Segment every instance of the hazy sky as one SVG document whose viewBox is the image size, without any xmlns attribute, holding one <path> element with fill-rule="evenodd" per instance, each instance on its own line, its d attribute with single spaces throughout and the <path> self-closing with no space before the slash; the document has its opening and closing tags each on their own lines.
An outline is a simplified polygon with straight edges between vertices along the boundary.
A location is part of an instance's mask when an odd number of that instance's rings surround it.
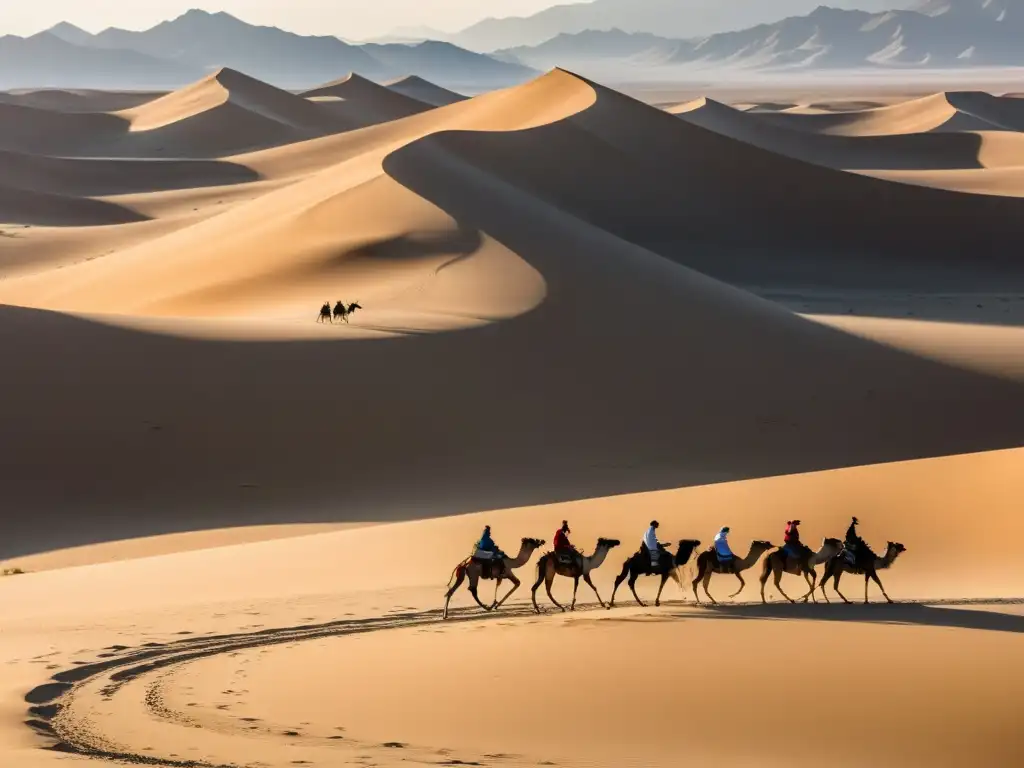
<svg viewBox="0 0 1024 768">
<path fill-rule="evenodd" d="M 251 23 L 279 26 L 288 30 L 308 34 L 330 34 L 351 38 L 379 35 L 401 26 L 427 25 L 446 31 L 459 29 L 487 16 L 527 15 L 549 6 L 587 0 L 218 0 L 0 0 L 0 34 L 31 34 L 66 20 L 94 33 L 112 25 L 132 29 L 145 28 L 194 8 L 231 13 Z"/>
</svg>

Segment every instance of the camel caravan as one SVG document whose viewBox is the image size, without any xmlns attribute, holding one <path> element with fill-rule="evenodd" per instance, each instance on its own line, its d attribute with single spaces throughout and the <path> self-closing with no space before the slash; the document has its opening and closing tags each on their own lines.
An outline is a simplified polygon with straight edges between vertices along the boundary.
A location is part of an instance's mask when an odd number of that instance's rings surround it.
<svg viewBox="0 0 1024 768">
<path fill-rule="evenodd" d="M 779 593 L 790 602 L 817 600 L 815 593 L 819 586 L 825 602 L 830 602 L 825 590 L 826 584 L 831 578 L 834 590 L 847 605 L 851 602 L 839 590 L 840 577 L 845 573 L 863 575 L 865 580 L 864 602 L 868 603 L 868 585 L 873 579 L 888 603 L 892 603 L 877 573 L 889 568 L 906 548 L 901 543 L 889 542 L 884 556 L 878 557 L 857 533 L 858 519 L 854 516 L 844 539 L 825 538 L 816 552 L 800 541 L 799 520 L 788 521 L 782 547 L 763 540 L 753 541 L 745 558 L 734 555 L 728 541 L 730 527 L 724 527 L 717 533 L 711 546 L 695 557 L 696 576 L 691 584 L 695 599 L 700 604 L 699 583 L 710 603 L 718 605 L 708 588 L 713 574 L 734 575 L 740 586 L 729 598 L 735 598 L 746 586 L 742 573 L 754 567 L 766 552 L 760 573 L 761 599 L 765 604 L 765 587 L 770 576 Z M 591 577 L 592 572 L 603 564 L 611 550 L 622 543 L 617 539 L 599 538 L 592 555 L 585 555 L 569 542 L 570 528 L 566 520 L 556 532 L 552 551 L 542 554 L 537 564 L 536 579 L 531 589 L 531 602 L 536 613 L 542 612 L 537 602 L 537 592 L 542 583 L 552 605 L 564 612 L 567 608 L 556 600 L 551 591 L 555 576 L 573 579 L 573 597 L 567 610 L 574 611 L 580 579 L 591 588 L 603 608 L 614 608 L 616 592 L 625 580 L 638 605 L 647 607 L 636 593 L 635 584 L 640 576 L 657 576 L 660 581 L 654 606 L 660 606 L 663 589 L 670 577 L 683 589 L 680 570 L 690 562 L 702 542 L 692 539 L 680 540 L 674 553 L 658 537 L 659 522 L 653 520 L 644 536 L 640 548 L 625 561 L 615 582 L 609 602 L 605 603 Z M 450 599 L 464 582 L 478 605 L 487 612 L 500 608 L 522 584 L 513 571 L 527 565 L 534 552 L 547 543 L 541 539 L 523 537 L 518 555 L 511 556 L 502 551 L 492 539 L 490 526 L 485 526 L 482 536 L 475 544 L 472 554 L 456 566 L 449 581 L 442 617 L 448 619 Z M 784 591 L 781 583 L 783 574 L 802 576 L 808 589 L 806 593 L 795 600 Z M 494 597 L 489 604 L 482 601 L 478 593 L 481 580 L 495 581 Z M 508 580 L 512 586 L 499 601 L 498 595 L 502 582 Z M 817 565 L 824 565 L 824 572 L 819 584 L 816 569 Z"/>
<path fill-rule="evenodd" d="M 358 302 L 354 302 L 348 305 L 339 300 L 334 306 L 333 311 L 329 302 L 325 302 L 320 309 L 317 319 L 317 323 L 329 323 L 333 324 L 336 319 L 345 323 L 349 323 L 349 317 L 362 308 Z"/>
</svg>

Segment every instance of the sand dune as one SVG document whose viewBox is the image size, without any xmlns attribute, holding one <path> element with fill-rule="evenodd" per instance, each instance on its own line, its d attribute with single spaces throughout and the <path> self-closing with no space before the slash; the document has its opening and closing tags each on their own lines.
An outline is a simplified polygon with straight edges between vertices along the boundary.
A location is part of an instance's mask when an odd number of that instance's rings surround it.
<svg viewBox="0 0 1024 768">
<path fill-rule="evenodd" d="M 422 101 L 409 94 L 377 84 L 353 73 L 344 78 L 305 92 L 302 96 L 324 107 L 331 107 L 334 113 L 361 127 L 398 119 L 423 112 L 434 106 L 431 102 Z"/>
<path fill-rule="evenodd" d="M 744 114 L 707 99 L 671 115 L 561 70 L 522 86 L 436 107 L 355 77 L 300 98 L 226 70 L 190 88 L 115 115 L 71 115 L 64 133 L 57 113 L 26 112 L 45 132 L 1 127 L 0 220 L 44 225 L 0 228 L 0 358 L 13 362 L 0 378 L 0 478 L 5 496 L 0 565 L 31 571 L 0 580 L 5 626 L 0 638 L 0 763 L 49 768 L 68 755 L 177 765 L 324 764 L 678 765 L 681 753 L 717 762 L 789 766 L 795 748 L 848 765 L 1016 764 L 1023 753 L 1014 700 L 1024 614 L 997 598 L 1020 599 L 1024 561 L 1008 544 L 1022 535 L 1024 353 L 1014 305 L 1024 294 L 1018 259 L 1024 201 L 992 187 L 983 195 L 928 188 L 925 174 L 966 174 L 996 187 L 1019 172 L 1012 108 L 955 94 L 850 115 Z M 508 550 L 524 535 L 549 539 L 563 518 L 585 551 L 601 536 L 623 540 L 593 579 L 603 598 L 652 517 L 666 540 L 709 539 L 724 524 L 741 554 L 752 539 L 779 540 L 786 520 L 800 516 L 808 544 L 841 534 L 855 513 L 872 547 L 900 540 L 908 549 L 882 579 L 893 598 L 933 601 L 893 606 L 789 606 L 769 587 L 770 604 L 692 608 L 670 583 L 664 608 L 621 607 L 600 615 L 585 584 L 579 614 L 534 617 L 527 604 L 534 564 L 518 572 L 526 586 L 496 616 L 482 613 L 460 591 L 453 621 L 437 621 L 445 581 L 486 522 Z M 794 708 L 764 705 L 824 671 L 844 685 L 876 675 L 871 717 L 852 750 L 845 718 L 823 718 L 790 749 L 764 749 L 792 728 Z M 784 307 L 815 296 L 879 306 L 880 317 L 801 316 Z M 230 156 L 213 162 L 48 158 L 58 145 L 113 155 Z M 905 317 L 904 310 L 954 300 L 977 307 L 974 324 Z M 581 680 L 588 706 L 553 711 L 540 680 Z M 500 696 L 509 715 L 466 726 L 467 694 Z M 360 302 L 350 325 L 314 322 L 321 302 Z M 700 690 L 741 690 L 736 702 L 694 706 Z M 724 602 L 736 579 L 715 576 L 710 591 Z M 637 687 L 655 665 L 668 665 L 660 686 Z M 843 593 L 859 600 L 865 581 L 844 576 Z M 758 601 L 756 566 L 741 598 Z M 783 587 L 799 596 L 800 578 L 785 575 Z M 570 600 L 571 582 L 558 580 L 555 595 Z M 642 579 L 640 596 L 653 598 L 655 579 Z"/>
<path fill-rule="evenodd" d="M 666 110 L 691 123 L 765 149 L 830 167 L 855 170 L 929 170 L 1016 167 L 1024 165 L 1024 135 L 1003 131 L 972 131 L 941 133 L 921 133 L 862 136 L 814 134 L 779 127 L 762 119 L 760 114 L 745 113 L 710 99 L 699 99 Z"/>
<path fill-rule="evenodd" d="M 116 92 L 79 89 L 65 90 L 44 89 L 20 92 L 0 92 L 0 102 L 10 104 L 55 111 L 75 113 L 103 113 L 133 108 L 164 95 L 158 92 L 142 92 L 136 91 Z"/>
<path fill-rule="evenodd" d="M 118 113 L 129 122 L 132 151 L 143 156 L 174 155 L 216 155 L 291 142 L 347 128 L 318 105 L 230 69 L 223 69 L 202 81 L 138 107 Z"/>
<path fill-rule="evenodd" d="M 257 175 L 247 168 L 227 162 L 209 161 L 93 160 L 49 157 L 0 151 L 0 163 L 4 167 L 4 184 L 27 190 L 87 196 L 115 195 L 169 189 L 184 189 L 241 183 L 256 180 Z"/>
<path fill-rule="evenodd" d="M 9 497 L 36 508 L 144 503 L 176 511 L 109 524 L 147 533 L 188 528 L 202 519 L 189 511 L 214 502 L 235 525 L 269 521 L 284 499 L 301 499 L 310 522 L 373 506 L 383 515 L 417 513 L 657 487 L 1014 445 L 1019 385 L 899 353 L 818 325 L 683 268 L 616 237 L 659 225 L 668 206 L 693 236 L 708 238 L 731 216 L 749 215 L 752 224 L 791 212 L 769 236 L 807 216 L 849 215 L 849 191 L 828 187 L 846 179 L 874 190 L 891 188 L 894 205 L 961 205 L 972 214 L 975 199 L 847 176 L 749 148 L 765 184 L 778 173 L 807 173 L 791 200 L 758 213 L 732 188 L 758 180 L 751 170 L 728 182 L 715 156 L 742 162 L 743 146 L 563 73 L 556 73 L 530 86 L 439 110 L 434 118 L 447 132 L 372 151 L 176 234 L 55 273 L 10 280 L 0 286 L 0 301 L 95 315 L 90 319 L 8 307 L 9 322 L 28 323 L 36 330 L 3 340 L 10 356 L 26 343 L 75 347 L 7 378 L 18 410 L 4 415 L 20 448 L 6 460 Z M 64 378 L 72 365 L 80 393 L 95 392 L 94 408 L 58 408 L 69 435 L 56 449 L 40 435 L 25 398 Z M 321 301 L 358 299 L 367 309 L 352 329 L 318 328 L 311 320 Z M 729 184 L 731 192 L 705 184 L 699 197 L 665 188 L 643 162 L 641 147 L 657 153 L 659 174 Z M 43 490 L 30 478 L 44 454 L 57 461 L 65 450 L 78 457 L 61 482 Z M 344 424 L 361 446 L 341 464 L 321 449 L 329 424 Z M 587 322 L 631 294 L 645 296 L 641 305 L 609 322 Z M 85 512 L 63 537 L 108 537 Z M 106 480 L 95 462 L 133 465 L 131 477 Z M 306 344 L 230 342 L 254 334 L 268 339 L 316 335 Z M 261 418 L 266 402 L 293 402 L 279 424 Z M 202 384 L 187 390 L 167 371 L 203 370 Z M 160 359 L 153 369 L 122 369 L 119 360 Z M 556 122 L 527 130 L 496 130 L 542 118 Z M 381 483 L 382 474 L 406 477 L 401 487 Z M 140 314 L 163 320 L 129 330 Z M 309 383 L 311 371 L 344 390 Z M 225 392 L 236 394 L 211 412 L 208 404 Z M 100 359 L 74 353 L 99 347 L 107 351 Z M 534 442 L 539 429 L 546 435 L 542 459 Z M 397 452 L 391 426 L 401 424 L 402 441 Z M 476 330 L 437 334 L 428 332 L 472 325 Z M 451 131 L 462 125 L 487 127 L 485 132 Z M 54 535 L 49 525 L 23 540 Z M 415 402 L 401 394 L 416 381 Z M 213 334 L 222 342 L 182 338 Z M 542 387 L 528 382 L 544 370 Z M 637 195 L 641 179 L 653 192 Z M 950 223 L 941 237 L 956 240 Z"/>
<path fill-rule="evenodd" d="M 874 136 L 930 132 L 980 131 L 997 129 L 1003 127 L 972 110 L 961 109 L 960 105 L 973 107 L 985 103 L 984 94 L 937 93 L 930 96 L 901 103 L 858 111 L 806 113 L 782 111 L 762 114 L 763 119 L 776 125 L 802 131 L 839 136 Z M 1001 114 L 1002 110 L 982 111 L 988 114 Z"/>
<path fill-rule="evenodd" d="M 409 76 L 389 82 L 385 84 L 388 89 L 427 104 L 439 107 L 465 100 L 467 97 L 450 90 L 446 89 L 417 76 Z"/>
<path fill-rule="evenodd" d="M 28 225 L 65 227 L 70 226 L 92 226 L 122 224 L 144 220 L 144 216 L 116 204 L 83 197 L 76 197 L 12 187 L 0 183 L 0 222 L 6 224 L 13 223 Z"/>
<path fill-rule="evenodd" d="M 126 128 L 125 120 L 114 115 L 98 113 L 94 114 L 56 113 L 50 110 L 33 107 L 0 103 L 0 149 L 5 150 L 34 153 L 73 154 L 92 143 L 110 140 L 122 134 Z"/>
</svg>

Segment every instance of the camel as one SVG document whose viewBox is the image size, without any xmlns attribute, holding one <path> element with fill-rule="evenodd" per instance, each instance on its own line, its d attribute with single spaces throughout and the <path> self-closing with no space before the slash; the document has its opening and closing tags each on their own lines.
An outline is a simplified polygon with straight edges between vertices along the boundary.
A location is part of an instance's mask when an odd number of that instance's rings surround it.
<svg viewBox="0 0 1024 768">
<path fill-rule="evenodd" d="M 331 308 L 329 302 L 326 302 L 322 305 L 316 322 L 321 323 L 325 321 L 333 323 L 331 312 Z"/>
<path fill-rule="evenodd" d="M 713 604 L 718 604 L 708 591 L 708 585 L 713 573 L 733 573 L 740 580 L 740 588 L 730 596 L 730 599 L 736 597 L 745 587 L 745 582 L 741 576 L 741 572 L 750 568 L 758 561 L 762 554 L 774 546 L 771 542 L 760 540 L 752 542 L 747 556 L 743 558 L 734 558 L 731 564 L 731 569 L 726 571 L 713 549 L 706 550 L 699 555 L 696 562 L 697 566 L 697 575 L 692 584 L 693 591 L 698 604 L 700 600 L 697 590 L 697 584 L 703 581 L 703 588 L 707 596 Z"/>
<path fill-rule="evenodd" d="M 797 602 L 785 593 L 781 586 L 781 579 L 783 572 L 795 575 L 803 575 L 811 590 L 800 599 L 805 603 L 809 597 L 814 597 L 817 579 L 815 565 L 825 562 L 842 550 L 843 544 L 841 540 L 832 538 L 825 538 L 818 552 L 805 548 L 805 558 L 798 559 L 788 555 L 783 547 L 771 553 L 763 560 L 762 571 L 760 579 L 762 603 L 765 603 L 765 585 L 770 574 L 774 574 L 774 583 L 777 590 L 791 603 Z"/>
<path fill-rule="evenodd" d="M 470 557 L 461 562 L 455 569 L 450 579 L 443 612 L 443 619 L 447 619 L 450 599 L 465 579 L 469 580 L 468 588 L 476 602 L 486 611 L 495 610 L 501 606 L 521 584 L 520 580 L 514 575 L 513 570 L 521 567 L 527 563 L 532 556 L 533 552 L 545 543 L 542 539 L 522 538 L 521 548 L 517 556 L 513 558 L 507 556 L 487 564 Z M 480 579 L 496 579 L 494 602 L 488 607 L 478 597 L 477 589 Z M 511 581 L 513 586 L 500 602 L 496 599 L 501 582 L 506 579 Z"/>
<path fill-rule="evenodd" d="M 587 556 L 576 553 L 571 563 L 562 562 L 557 552 L 548 552 L 540 558 L 537 566 L 538 578 L 532 588 L 532 600 L 536 613 L 542 613 L 536 601 L 536 593 L 541 583 L 545 583 L 547 594 L 552 603 L 562 611 L 567 610 L 552 596 L 551 587 L 555 576 L 559 575 L 574 579 L 573 599 L 569 610 L 575 610 L 578 583 L 581 578 L 593 589 L 602 607 L 606 607 L 590 577 L 590 573 L 602 565 L 611 549 L 622 544 L 619 540 L 599 538 L 593 555 Z"/>
<path fill-rule="evenodd" d="M 660 607 L 660 597 L 667 581 L 670 576 L 676 580 L 682 589 L 682 584 L 679 574 L 679 568 L 685 566 L 694 551 L 701 543 L 697 540 L 681 540 L 676 555 L 662 549 L 657 567 L 652 566 L 650 554 L 643 548 L 628 559 L 624 564 L 621 573 L 615 578 L 615 584 L 608 608 L 614 607 L 615 594 L 621 583 L 629 576 L 628 585 L 640 607 L 647 607 L 635 592 L 635 584 L 639 576 L 652 575 L 659 575 L 661 579 L 655 603 L 655 607 Z"/>
<path fill-rule="evenodd" d="M 333 310 L 334 318 L 339 318 L 348 324 L 349 320 L 349 316 L 353 314 L 357 310 L 362 309 L 361 305 L 355 302 L 347 306 L 342 302 L 338 301 Z"/>
<path fill-rule="evenodd" d="M 868 603 L 868 592 L 869 580 L 873 579 L 879 587 L 888 603 L 893 603 L 885 591 L 876 571 L 887 569 L 892 565 L 900 554 L 906 551 L 906 547 L 900 543 L 888 541 L 885 557 L 878 557 L 868 550 L 871 557 L 851 566 L 843 551 L 829 559 L 825 565 L 825 572 L 820 583 L 820 587 L 824 598 L 828 601 L 824 586 L 829 578 L 833 578 L 833 587 L 847 605 L 851 603 L 839 590 L 839 582 L 842 573 L 861 574 L 865 575 L 865 590 L 864 603 Z"/>
</svg>

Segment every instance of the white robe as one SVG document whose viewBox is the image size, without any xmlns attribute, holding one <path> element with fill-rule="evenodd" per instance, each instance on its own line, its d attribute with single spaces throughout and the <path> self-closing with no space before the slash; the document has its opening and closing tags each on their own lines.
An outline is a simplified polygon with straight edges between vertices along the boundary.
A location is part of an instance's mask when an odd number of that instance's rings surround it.
<svg viewBox="0 0 1024 768">
<path fill-rule="evenodd" d="M 643 541 L 649 551 L 656 553 L 658 550 L 658 541 L 656 529 L 652 526 L 650 526 L 644 536 Z"/>
</svg>

